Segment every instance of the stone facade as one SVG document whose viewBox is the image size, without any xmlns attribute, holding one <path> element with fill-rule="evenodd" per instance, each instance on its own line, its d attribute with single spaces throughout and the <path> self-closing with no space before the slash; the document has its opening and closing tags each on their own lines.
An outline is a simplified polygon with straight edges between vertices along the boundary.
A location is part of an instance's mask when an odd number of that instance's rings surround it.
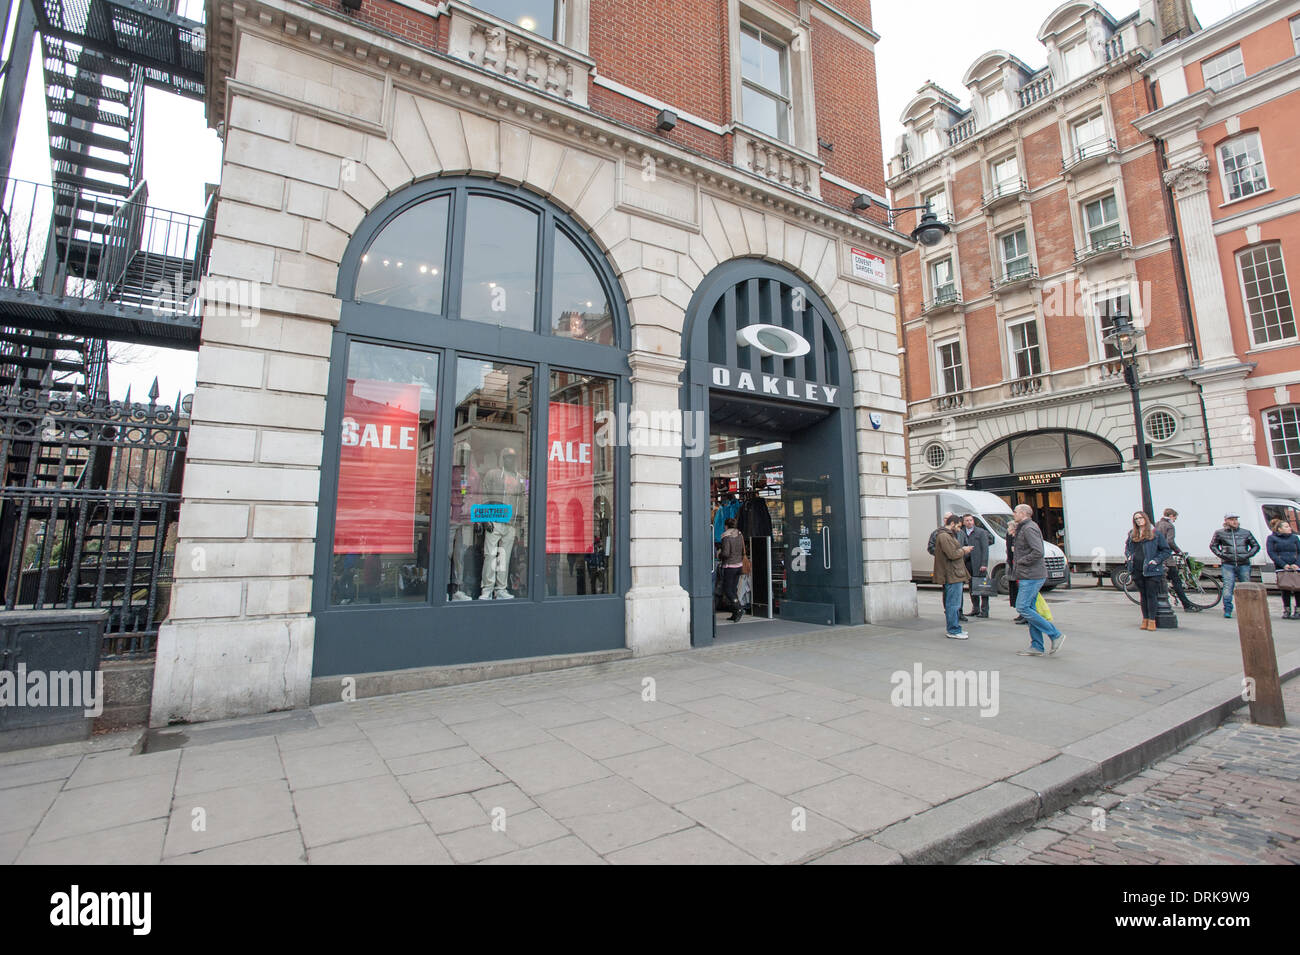
<svg viewBox="0 0 1300 955">
<path fill-rule="evenodd" d="M 702 278 L 721 263 L 751 256 L 778 263 L 800 276 L 834 311 L 850 349 L 861 441 L 858 451 L 868 620 L 916 614 L 907 547 L 903 413 L 893 289 L 852 277 L 850 245 L 891 255 L 902 248 L 887 230 L 733 165 L 702 157 L 582 109 L 572 94 L 502 79 L 481 68 L 482 46 L 465 41 L 478 59 L 444 55 L 314 6 L 283 0 L 210 6 L 210 120 L 221 124 L 225 151 L 209 277 L 255 284 L 261 308 L 253 315 L 233 314 L 207 293 L 171 614 L 160 633 L 152 719 L 155 725 L 305 706 L 312 672 L 312 589 L 322 454 L 330 453 L 324 430 L 332 330 L 340 315 L 338 266 L 355 228 L 379 202 L 414 182 L 449 174 L 489 177 L 535 191 L 568 212 L 592 236 L 616 273 L 631 319 L 630 379 L 636 407 L 678 408 L 685 310 Z M 688 596 L 679 584 L 683 534 L 680 456 L 669 449 L 635 448 L 631 461 L 631 586 L 626 595 L 627 645 L 637 654 L 682 649 L 689 645 Z M 873 411 L 884 417 L 878 432 L 866 420 Z"/>
</svg>

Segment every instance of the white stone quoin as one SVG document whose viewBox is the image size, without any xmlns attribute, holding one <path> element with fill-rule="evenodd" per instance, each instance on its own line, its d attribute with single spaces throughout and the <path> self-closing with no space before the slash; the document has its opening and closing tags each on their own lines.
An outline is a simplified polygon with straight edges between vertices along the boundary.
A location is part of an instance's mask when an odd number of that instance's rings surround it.
<svg viewBox="0 0 1300 955">
<path fill-rule="evenodd" d="M 578 110 L 552 91 L 493 87 L 493 78 L 293 0 L 212 4 L 210 123 L 223 123 L 225 151 L 210 276 L 258 283 L 261 308 L 254 317 L 227 314 L 207 303 L 193 410 L 194 441 L 184 482 L 172 613 L 160 631 L 152 724 L 259 713 L 307 705 L 315 624 L 310 614 L 322 454 L 334 453 L 323 432 L 332 331 L 339 318 L 338 265 L 351 235 L 371 208 L 411 183 L 444 174 L 487 176 L 534 190 L 569 212 L 594 238 L 617 274 L 631 320 L 630 374 L 637 408 L 680 408 L 683 327 L 690 298 L 708 272 L 732 258 L 759 257 L 788 267 L 833 309 L 851 353 L 855 418 L 864 441 L 858 451 L 867 618 L 873 622 L 917 614 L 908 553 L 903 417 L 893 288 L 852 278 L 849 247 L 874 248 L 889 259 L 897 248 L 883 229 L 824 206 L 752 172 L 673 151 L 673 147 Z M 626 645 L 639 655 L 689 647 L 689 605 L 680 581 L 683 542 L 680 450 L 636 446 L 631 460 L 631 580 L 626 597 Z M 884 417 L 879 432 L 866 423 L 871 411 Z"/>
</svg>

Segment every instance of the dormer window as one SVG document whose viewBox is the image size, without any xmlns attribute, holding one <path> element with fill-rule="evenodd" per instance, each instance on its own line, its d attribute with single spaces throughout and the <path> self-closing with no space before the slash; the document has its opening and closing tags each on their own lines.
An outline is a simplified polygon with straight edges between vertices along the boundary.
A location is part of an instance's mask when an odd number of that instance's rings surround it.
<svg viewBox="0 0 1300 955">
<path fill-rule="evenodd" d="M 994 123 L 1010 114 L 1012 110 L 1010 97 L 1006 90 L 1000 88 L 989 95 L 986 100 L 989 122 Z"/>
<path fill-rule="evenodd" d="M 941 146 L 938 132 L 931 127 L 920 134 L 920 153 L 922 160 L 934 155 L 941 151 Z"/>
<path fill-rule="evenodd" d="M 1063 50 L 1062 55 L 1065 82 L 1070 82 L 1086 74 L 1096 67 L 1096 62 L 1090 44 L 1085 40 Z"/>
</svg>

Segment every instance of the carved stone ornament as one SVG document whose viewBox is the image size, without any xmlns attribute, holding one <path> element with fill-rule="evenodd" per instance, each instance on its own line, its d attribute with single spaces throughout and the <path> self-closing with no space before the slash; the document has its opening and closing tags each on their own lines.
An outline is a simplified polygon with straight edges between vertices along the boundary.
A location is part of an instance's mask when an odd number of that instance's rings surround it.
<svg viewBox="0 0 1300 955">
<path fill-rule="evenodd" d="M 1163 173 L 1164 182 L 1174 193 L 1176 197 L 1181 198 L 1185 195 L 1205 190 L 1207 186 L 1210 164 L 1208 157 L 1201 157 L 1182 164 Z"/>
</svg>

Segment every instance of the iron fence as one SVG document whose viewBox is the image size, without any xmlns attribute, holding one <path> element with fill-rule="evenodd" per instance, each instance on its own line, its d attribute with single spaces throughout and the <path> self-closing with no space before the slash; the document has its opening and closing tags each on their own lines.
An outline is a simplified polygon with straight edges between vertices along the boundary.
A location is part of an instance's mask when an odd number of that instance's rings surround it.
<svg viewBox="0 0 1300 955">
<path fill-rule="evenodd" d="M 0 489 L 0 568 L 4 571 L 5 609 L 103 608 L 110 611 L 103 652 L 106 657 L 132 657 L 153 653 L 158 627 L 169 608 L 176 527 L 189 421 L 189 398 L 172 407 L 158 404 L 156 382 L 147 404 L 27 390 L 0 394 L 0 469 L 5 483 Z"/>
</svg>

